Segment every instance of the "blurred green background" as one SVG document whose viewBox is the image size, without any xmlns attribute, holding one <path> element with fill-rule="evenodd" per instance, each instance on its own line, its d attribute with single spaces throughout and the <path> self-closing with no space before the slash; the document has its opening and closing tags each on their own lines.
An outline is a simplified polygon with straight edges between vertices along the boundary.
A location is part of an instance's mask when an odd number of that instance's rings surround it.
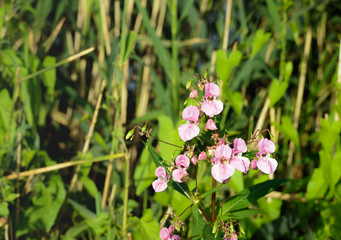
<svg viewBox="0 0 341 240">
<path fill-rule="evenodd" d="M 174 211 L 177 215 L 186 208 L 186 198 L 171 189 L 155 194 L 150 184 L 155 180 L 155 167 L 150 155 L 141 142 L 147 140 L 136 133 L 132 141 L 125 141 L 124 135 L 136 125 L 142 127 L 147 120 L 153 129 L 152 134 L 166 141 L 182 145 L 177 131 L 184 102 L 189 94 L 185 87 L 194 74 L 202 76 L 207 68 L 210 76 L 218 74 L 224 106 L 220 126 L 229 131 L 229 136 L 248 139 L 257 129 L 270 131 L 277 144 L 276 158 L 279 164 L 274 176 L 261 175 L 256 172 L 235 175 L 217 198 L 221 201 L 245 188 L 272 178 L 290 178 L 300 180 L 257 201 L 254 206 L 262 212 L 239 220 L 248 239 L 341 239 L 341 152 L 340 145 L 341 85 L 340 60 L 341 1 L 287 0 L 244 1 L 182 0 L 71 0 L 2 0 L 0 6 L 0 239 L 158 239 L 160 226 Z M 155 141 L 151 143 L 163 159 L 170 160 L 176 153 L 172 147 Z M 182 217 L 186 223 L 183 238 L 197 235 L 196 227 L 189 213 Z M 199 187 L 207 191 L 212 183 L 204 168 Z"/>
</svg>

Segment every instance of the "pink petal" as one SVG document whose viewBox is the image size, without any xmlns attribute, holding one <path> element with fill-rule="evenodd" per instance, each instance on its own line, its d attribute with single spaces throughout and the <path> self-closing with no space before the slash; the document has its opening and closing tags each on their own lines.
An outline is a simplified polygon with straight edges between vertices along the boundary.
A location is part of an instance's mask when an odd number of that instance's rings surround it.
<svg viewBox="0 0 341 240">
<path fill-rule="evenodd" d="M 216 148 L 215 154 L 215 158 L 222 159 L 223 157 L 227 160 L 230 159 L 232 152 L 231 148 L 227 145 L 224 144 L 220 145 Z"/>
<path fill-rule="evenodd" d="M 251 162 L 251 168 L 254 170 L 258 169 L 257 168 L 257 162 L 259 162 L 255 159 L 254 158 Z"/>
<path fill-rule="evenodd" d="M 162 240 L 166 240 L 170 238 L 171 237 L 169 231 L 166 227 L 163 227 L 160 231 L 159 235 L 161 239 Z"/>
<path fill-rule="evenodd" d="M 201 109 L 204 113 L 210 117 L 212 117 L 221 113 L 223 109 L 223 103 L 219 100 L 214 100 L 212 101 L 204 101 L 202 104 Z"/>
<path fill-rule="evenodd" d="M 167 187 L 167 182 L 160 179 L 156 179 L 158 180 L 153 181 L 152 186 L 155 191 L 156 192 L 160 192 L 164 191 Z"/>
<path fill-rule="evenodd" d="M 183 182 L 182 178 L 186 176 L 187 175 L 188 175 L 187 171 L 183 168 L 179 168 L 174 170 L 173 170 L 172 174 L 174 181 L 179 182 L 179 183 Z"/>
<path fill-rule="evenodd" d="M 182 154 L 177 156 L 175 161 L 176 165 L 176 166 L 180 167 L 188 169 L 187 168 L 189 167 L 190 163 L 190 159 L 185 155 Z"/>
<path fill-rule="evenodd" d="M 194 155 L 191 159 L 191 161 L 195 166 L 197 164 L 198 160 L 199 159 L 195 156 Z"/>
<path fill-rule="evenodd" d="M 175 229 L 173 225 L 170 225 L 168 229 L 169 233 L 172 235 Z"/>
<path fill-rule="evenodd" d="M 250 160 L 248 158 L 244 157 L 235 157 L 237 158 L 232 158 L 232 160 L 230 160 L 230 165 L 239 171 L 245 173 L 249 170 L 250 162 Z"/>
<path fill-rule="evenodd" d="M 211 119 L 210 119 L 206 122 L 205 127 L 205 129 L 210 130 L 217 130 L 217 128 L 215 122 Z"/>
<path fill-rule="evenodd" d="M 158 177 L 161 177 L 166 178 L 166 171 L 162 166 L 158 166 L 160 167 L 157 167 L 155 171 L 155 175 Z"/>
<path fill-rule="evenodd" d="M 181 124 L 178 129 L 180 138 L 184 141 L 187 141 L 192 139 L 198 135 L 200 131 L 200 129 L 197 125 L 193 124 Z"/>
<path fill-rule="evenodd" d="M 202 151 L 199 155 L 199 160 L 203 160 L 207 159 L 207 156 L 205 151 Z"/>
<path fill-rule="evenodd" d="M 276 169 L 278 164 L 276 160 L 269 157 L 267 158 L 260 158 L 257 163 L 257 167 L 264 173 L 268 174 L 272 174 Z"/>
<path fill-rule="evenodd" d="M 215 97 L 219 96 L 219 89 L 218 85 L 217 85 L 214 83 L 206 83 L 205 86 L 205 96 L 204 96 L 205 98 L 209 96 Z"/>
<path fill-rule="evenodd" d="M 216 180 L 221 183 L 225 180 L 229 178 L 234 174 L 235 170 L 231 165 L 226 163 L 222 164 L 218 163 L 219 164 L 216 164 L 212 167 L 211 172 L 212 175 L 215 179 Z"/>
<path fill-rule="evenodd" d="M 199 120 L 199 116 L 200 112 L 198 108 L 198 107 L 190 105 L 190 106 L 187 107 L 183 110 L 182 114 L 182 118 L 185 120 L 196 122 Z"/>
<path fill-rule="evenodd" d="M 276 151 L 275 150 L 276 147 L 273 141 L 265 138 L 263 139 L 261 139 L 258 144 L 259 151 L 258 154 L 268 153 L 272 153 Z"/>
<path fill-rule="evenodd" d="M 235 152 L 239 153 L 243 153 L 247 151 L 247 147 L 245 141 L 241 138 L 236 138 L 234 141 L 234 147 L 233 151 L 235 154 Z"/>
<path fill-rule="evenodd" d="M 191 92 L 189 96 L 189 98 L 194 98 L 198 97 L 198 92 L 195 90 L 191 91 Z"/>
</svg>

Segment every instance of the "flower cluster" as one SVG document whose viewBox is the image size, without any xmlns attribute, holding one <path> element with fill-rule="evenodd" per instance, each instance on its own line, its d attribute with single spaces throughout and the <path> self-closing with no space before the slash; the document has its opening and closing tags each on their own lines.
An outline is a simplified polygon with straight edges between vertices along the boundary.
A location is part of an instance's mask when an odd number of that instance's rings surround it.
<svg viewBox="0 0 341 240">
<path fill-rule="evenodd" d="M 162 240 L 181 240 L 181 237 L 179 235 L 175 235 L 174 232 L 174 227 L 172 224 L 168 229 L 165 227 L 164 227 L 160 230 L 160 234 L 159 235 L 161 239 Z"/>
<path fill-rule="evenodd" d="M 194 105 L 190 105 L 185 108 L 182 113 L 182 119 L 187 122 L 179 126 L 178 130 L 180 138 L 185 142 L 188 150 L 183 154 L 178 155 L 175 160 L 175 164 L 165 168 L 160 166 L 156 169 L 155 174 L 158 178 L 152 185 L 156 193 L 167 189 L 167 184 L 171 177 L 175 181 L 181 183 L 187 181 L 190 177 L 189 170 L 191 162 L 196 166 L 198 161 L 204 161 L 211 165 L 211 176 L 218 182 L 226 184 L 237 170 L 245 174 L 250 170 L 250 164 L 252 170 L 258 169 L 267 174 L 272 174 L 276 169 L 278 164 L 276 160 L 270 157 L 270 154 L 274 153 L 276 147 L 273 141 L 265 138 L 259 140 L 253 139 L 247 142 L 241 138 L 234 138 L 233 145 L 227 140 L 227 136 L 220 134 L 216 124 L 217 117 L 223 110 L 223 103 L 217 99 L 219 95 L 219 89 L 218 85 L 203 78 L 198 84 L 199 91 L 204 91 L 201 101 L 200 96 L 197 90 L 193 90 L 188 97 L 195 100 Z M 174 227 L 170 225 L 169 229 L 165 228 L 161 228 L 160 235 L 161 239 L 182 239 L 177 235 L 173 235 Z M 202 134 L 211 134 L 211 139 L 209 142 L 204 140 L 196 141 L 195 138 L 201 139 Z M 251 147 L 246 143 L 254 143 L 258 141 L 258 150 Z M 245 157 L 246 152 L 248 156 L 254 156 L 254 159 L 250 162 L 249 158 Z M 225 239 L 238 239 L 231 235 Z M 203 141 L 207 144 L 204 149 L 202 145 Z M 201 120 L 204 124 L 200 125 Z M 200 142 L 200 147 L 197 143 Z"/>
</svg>

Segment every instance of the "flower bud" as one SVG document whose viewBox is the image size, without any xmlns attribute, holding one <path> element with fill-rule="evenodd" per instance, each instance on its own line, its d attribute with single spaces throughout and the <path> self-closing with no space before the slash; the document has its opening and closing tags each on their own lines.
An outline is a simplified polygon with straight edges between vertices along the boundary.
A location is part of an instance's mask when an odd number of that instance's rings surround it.
<svg viewBox="0 0 341 240">
<path fill-rule="evenodd" d="M 196 90 L 192 90 L 189 96 L 189 98 L 197 98 L 198 96 L 198 92 Z"/>
</svg>

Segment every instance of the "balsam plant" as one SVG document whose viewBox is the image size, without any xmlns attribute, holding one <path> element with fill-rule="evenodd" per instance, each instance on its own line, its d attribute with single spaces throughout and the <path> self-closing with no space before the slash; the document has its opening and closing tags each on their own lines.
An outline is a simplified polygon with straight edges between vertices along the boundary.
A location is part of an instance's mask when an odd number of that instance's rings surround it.
<svg viewBox="0 0 341 240">
<path fill-rule="evenodd" d="M 246 237 L 243 229 L 233 216 L 240 214 L 253 215 L 256 211 L 247 207 L 258 199 L 288 181 L 284 179 L 271 180 L 251 187 L 238 193 L 221 205 L 217 204 L 216 192 L 230 181 L 236 171 L 246 174 L 250 168 L 254 171 L 258 169 L 265 174 L 274 174 L 279 162 L 271 157 L 276 148 L 275 144 L 272 140 L 262 137 L 263 132 L 259 131 L 248 140 L 236 138 L 231 142 L 228 132 L 224 129 L 220 129 L 219 116 L 223 110 L 223 103 L 218 99 L 220 91 L 218 85 L 219 77 L 214 80 L 207 77 L 207 71 L 204 77 L 194 76 L 185 87 L 189 89 L 194 79 L 198 80 L 196 88 L 191 91 L 188 98 L 184 103 L 188 105 L 182 112 L 182 118 L 185 122 L 178 127 L 179 136 L 185 143 L 183 147 L 179 146 L 180 152 L 174 159 L 162 159 L 149 144 L 148 148 L 152 154 L 154 162 L 157 166 L 155 173 L 157 179 L 153 181 L 152 186 L 155 192 L 161 192 L 166 190 L 169 185 L 174 188 L 188 198 L 192 202 L 179 216 L 175 215 L 169 227 L 162 227 L 159 235 L 162 240 L 173 239 L 181 239 L 185 234 L 185 223 L 181 217 L 188 209 L 192 208 L 192 214 L 196 222 L 203 221 L 205 223 L 194 226 L 200 234 L 188 237 L 196 239 L 242 239 Z M 198 170 L 205 165 L 212 179 L 212 188 L 208 191 L 202 193 L 198 187 Z M 139 134 L 151 137 L 151 130 L 144 126 Z M 206 207 L 204 199 L 211 195 L 210 206 Z M 127 138 L 132 138 L 135 128 L 127 134 Z M 195 188 L 191 188 L 190 180 L 195 182 Z"/>
</svg>

